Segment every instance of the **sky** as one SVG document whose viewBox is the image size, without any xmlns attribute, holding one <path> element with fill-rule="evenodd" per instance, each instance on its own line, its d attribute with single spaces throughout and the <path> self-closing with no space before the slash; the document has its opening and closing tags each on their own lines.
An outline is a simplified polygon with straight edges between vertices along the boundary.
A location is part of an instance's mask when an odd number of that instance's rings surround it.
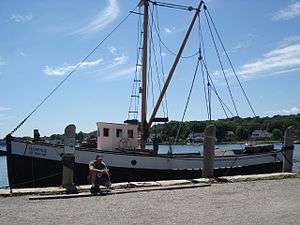
<svg viewBox="0 0 300 225">
<path fill-rule="evenodd" d="M 76 67 L 76 71 L 26 122 L 14 135 L 19 136 L 32 135 L 33 129 L 38 128 L 42 136 L 54 133 L 63 133 L 64 128 L 71 123 L 75 124 L 78 131 L 90 132 L 96 129 L 96 122 L 123 122 L 127 117 L 132 85 L 137 61 L 138 24 L 139 16 L 133 13 L 83 64 L 78 64 L 137 4 L 137 0 L 93 0 L 55 1 L 51 0 L 37 1 L 0 0 L 0 138 L 4 136 L 17 126 L 50 91 Z M 267 0 L 263 1 L 221 0 L 207 0 L 206 4 L 218 30 L 239 78 L 258 116 L 286 115 L 300 113 L 300 0 Z M 168 115 L 171 120 L 181 120 L 194 72 L 198 56 L 181 59 L 168 90 L 167 95 Z M 173 51 L 177 51 L 192 17 L 193 12 L 157 7 L 161 40 Z M 153 41 L 156 51 L 152 50 L 152 68 L 151 79 L 149 74 L 148 103 L 148 117 L 157 96 L 159 88 L 158 80 L 164 78 L 175 57 L 163 46 L 159 50 L 159 41 L 153 27 Z M 208 70 L 222 99 L 233 112 L 233 107 L 228 89 L 219 65 L 204 14 L 201 12 L 200 21 L 203 35 L 204 47 Z M 184 120 L 206 120 L 207 115 L 201 74 L 198 70 L 191 97 Z M 253 115 L 226 60 L 224 52 L 219 48 L 221 59 L 240 117 L 248 117 Z M 191 55 L 198 50 L 199 42 L 198 22 L 197 21 L 183 55 Z M 212 119 L 226 118 L 215 95 L 212 93 Z M 195 7 L 199 2 L 195 0 L 176 0 L 171 2 Z M 154 58 L 154 54 L 163 61 L 164 70 L 159 69 L 157 76 Z M 159 115 L 164 114 L 161 107 Z"/>
</svg>

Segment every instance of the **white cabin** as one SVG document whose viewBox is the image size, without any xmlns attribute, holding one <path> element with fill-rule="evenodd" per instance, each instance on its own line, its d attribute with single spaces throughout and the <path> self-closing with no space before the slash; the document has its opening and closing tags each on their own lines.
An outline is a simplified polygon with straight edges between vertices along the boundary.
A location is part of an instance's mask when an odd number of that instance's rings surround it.
<svg viewBox="0 0 300 225">
<path fill-rule="evenodd" d="M 97 125 L 97 148 L 101 150 L 105 150 L 126 149 L 138 149 L 139 147 L 139 138 L 138 125 L 134 124 L 124 124 L 114 123 L 98 122 Z"/>
</svg>

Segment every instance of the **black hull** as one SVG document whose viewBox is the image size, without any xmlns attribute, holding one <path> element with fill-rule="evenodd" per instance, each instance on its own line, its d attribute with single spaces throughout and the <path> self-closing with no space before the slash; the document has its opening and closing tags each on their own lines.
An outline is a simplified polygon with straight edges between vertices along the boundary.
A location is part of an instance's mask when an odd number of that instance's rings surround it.
<svg viewBox="0 0 300 225">
<path fill-rule="evenodd" d="M 8 155 L 7 158 L 8 173 L 10 186 L 12 188 L 39 187 L 60 186 L 62 181 L 62 162 L 38 158 L 35 158 L 18 155 Z M 201 177 L 201 171 L 197 170 L 159 170 L 137 169 L 110 167 L 110 171 L 112 182 L 144 181 L 166 180 L 175 179 L 192 179 Z M 280 172 L 282 168 L 282 162 L 278 162 L 276 163 L 261 164 L 259 165 L 242 167 L 223 169 L 215 169 L 215 176 L 250 174 L 265 173 Z M 88 165 L 84 164 L 75 164 L 74 174 L 75 184 L 88 184 L 87 178 L 88 172 Z"/>
</svg>

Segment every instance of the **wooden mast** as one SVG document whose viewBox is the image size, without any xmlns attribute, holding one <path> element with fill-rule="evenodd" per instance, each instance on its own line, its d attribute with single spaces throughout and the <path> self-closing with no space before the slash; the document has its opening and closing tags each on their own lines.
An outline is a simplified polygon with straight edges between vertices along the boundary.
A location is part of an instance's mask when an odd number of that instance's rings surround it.
<svg viewBox="0 0 300 225">
<path fill-rule="evenodd" d="M 147 121 L 147 69 L 147 64 L 148 58 L 147 60 L 148 48 L 148 0 L 141 0 L 140 5 L 144 5 L 143 26 L 143 42 L 142 69 L 142 83 L 141 92 L 142 96 L 141 105 L 141 144 L 140 148 L 144 151 L 146 142 L 148 130 Z"/>
<path fill-rule="evenodd" d="M 184 38 L 184 39 L 178 52 L 173 63 L 163 87 L 159 97 L 154 108 L 150 118 L 149 121 L 147 129 L 151 129 L 150 128 L 155 118 L 157 112 L 159 108 L 166 91 L 173 75 L 175 71 L 177 65 L 179 61 L 186 44 L 193 27 L 197 17 L 200 11 L 201 7 L 204 2 L 201 0 L 195 13 L 194 14 L 193 18 L 189 27 Z"/>
</svg>

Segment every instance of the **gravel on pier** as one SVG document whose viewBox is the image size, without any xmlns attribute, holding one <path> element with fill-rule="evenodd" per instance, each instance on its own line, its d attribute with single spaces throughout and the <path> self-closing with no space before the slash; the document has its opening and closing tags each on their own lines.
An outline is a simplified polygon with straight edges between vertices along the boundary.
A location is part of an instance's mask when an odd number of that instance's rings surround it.
<svg viewBox="0 0 300 225">
<path fill-rule="evenodd" d="M 203 187 L 195 189 L 189 189 L 136 193 L 93 197 L 70 199 L 42 200 L 30 201 L 27 196 L 0 198 L 0 224 L 28 224 L 32 225 L 39 224 L 103 224 L 107 225 L 112 224 L 158 224 L 162 225 L 169 224 L 259 224 L 299 224 L 300 218 L 300 178 L 289 179 L 219 184 L 214 184 L 209 187 Z"/>
</svg>

